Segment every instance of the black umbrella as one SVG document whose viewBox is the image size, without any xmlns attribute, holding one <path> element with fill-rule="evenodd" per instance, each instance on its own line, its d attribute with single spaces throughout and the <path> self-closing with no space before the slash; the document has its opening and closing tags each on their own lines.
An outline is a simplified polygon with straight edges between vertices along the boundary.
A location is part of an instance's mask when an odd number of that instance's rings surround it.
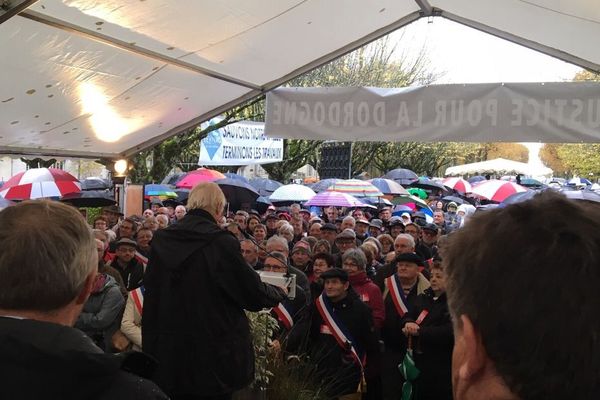
<svg viewBox="0 0 600 400">
<path fill-rule="evenodd" d="M 258 191 L 259 195 L 267 197 L 271 195 L 274 191 L 282 185 L 280 182 L 274 180 L 263 178 L 252 178 L 248 183 L 255 189 Z"/>
<path fill-rule="evenodd" d="M 84 207 L 103 207 L 113 205 L 117 204 L 116 203 L 115 199 L 111 196 L 109 192 L 105 191 L 95 190 L 89 190 L 75 193 L 68 194 L 60 198 L 60 201 L 67 203 L 79 208 Z"/>
<path fill-rule="evenodd" d="M 215 183 L 219 185 L 229 203 L 231 210 L 238 210 L 244 208 L 250 208 L 251 205 L 254 204 L 259 195 L 257 190 L 249 184 L 237 179 L 225 178 L 227 179 L 216 180 Z"/>
<path fill-rule="evenodd" d="M 439 190 L 444 192 L 448 189 L 442 184 L 434 181 L 428 178 L 418 178 L 417 182 L 413 182 L 408 186 L 413 187 L 421 188 L 427 190 Z"/>
<path fill-rule="evenodd" d="M 408 186 L 414 182 L 417 182 L 419 179 L 417 175 L 412 170 L 406 169 L 395 169 L 386 173 L 382 178 L 394 180 L 403 186 Z"/>
<path fill-rule="evenodd" d="M 179 173 L 175 173 L 167 175 L 162 181 L 161 184 L 175 186 L 177 182 L 183 178 L 187 173 L 185 172 L 181 172 Z"/>
<path fill-rule="evenodd" d="M 177 195 L 178 196 L 177 199 L 173 199 L 180 203 L 186 205 L 189 195 L 190 189 L 174 189 L 174 191 Z"/>
<path fill-rule="evenodd" d="M 261 214 L 263 214 L 267 211 L 268 207 L 272 205 L 272 204 L 267 197 L 261 196 L 256 199 L 255 203 L 255 207 L 257 211 Z"/>
<path fill-rule="evenodd" d="M 111 187 L 110 182 L 104 179 L 95 177 L 89 177 L 91 178 L 86 178 L 81 181 L 81 190 L 85 191 L 88 190 L 92 190 L 94 191 L 110 189 Z"/>
<path fill-rule="evenodd" d="M 463 204 L 468 203 L 465 199 L 455 196 L 446 196 L 441 199 L 441 200 L 445 202 L 454 202 L 460 205 Z"/>
</svg>

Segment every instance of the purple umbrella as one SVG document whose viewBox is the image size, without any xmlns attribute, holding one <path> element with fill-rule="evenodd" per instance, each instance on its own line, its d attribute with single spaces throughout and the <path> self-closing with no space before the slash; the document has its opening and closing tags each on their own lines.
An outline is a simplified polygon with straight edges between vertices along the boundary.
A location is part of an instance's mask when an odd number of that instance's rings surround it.
<svg viewBox="0 0 600 400">
<path fill-rule="evenodd" d="M 304 204 L 307 206 L 315 206 L 326 207 L 330 206 L 343 207 L 365 207 L 366 205 L 354 197 L 345 193 L 338 192 L 332 191 L 324 191 L 317 194 Z"/>
</svg>

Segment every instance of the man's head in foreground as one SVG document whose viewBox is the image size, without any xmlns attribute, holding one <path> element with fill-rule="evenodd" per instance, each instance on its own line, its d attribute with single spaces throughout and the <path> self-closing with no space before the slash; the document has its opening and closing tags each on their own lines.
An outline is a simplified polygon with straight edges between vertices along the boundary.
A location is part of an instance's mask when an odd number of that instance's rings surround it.
<svg viewBox="0 0 600 400">
<path fill-rule="evenodd" d="M 545 192 L 528 201 L 487 212 L 473 218 L 472 223 L 452 235 L 443 253 L 450 310 L 454 321 L 455 343 L 453 358 L 453 388 L 455 400 L 518 399 L 597 399 L 600 392 L 600 297 L 598 293 L 600 282 L 600 204 L 569 200 L 558 194 Z"/>
<path fill-rule="evenodd" d="M 0 314 L 58 323 L 64 325 L 73 325 L 90 293 L 96 276 L 98 255 L 95 240 L 89 227 L 76 209 L 58 202 L 48 201 L 27 201 L 8 208 L 0 212 L 0 242 L 2 246 L 0 253 Z M 36 227 L 52 227 L 51 231 Z"/>
</svg>

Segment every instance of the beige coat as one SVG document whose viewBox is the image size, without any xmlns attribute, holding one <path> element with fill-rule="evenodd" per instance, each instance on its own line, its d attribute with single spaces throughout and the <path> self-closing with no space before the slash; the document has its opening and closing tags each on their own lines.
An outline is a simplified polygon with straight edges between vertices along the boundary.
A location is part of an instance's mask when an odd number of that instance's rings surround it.
<svg viewBox="0 0 600 400">
<path fill-rule="evenodd" d="M 135 291 L 139 298 L 143 309 L 143 295 L 140 288 L 130 291 L 126 304 L 121 323 L 121 331 L 133 345 L 132 349 L 138 351 L 142 351 L 142 342 L 141 323 L 142 317 L 134 301 L 134 296 L 132 292 Z"/>
</svg>

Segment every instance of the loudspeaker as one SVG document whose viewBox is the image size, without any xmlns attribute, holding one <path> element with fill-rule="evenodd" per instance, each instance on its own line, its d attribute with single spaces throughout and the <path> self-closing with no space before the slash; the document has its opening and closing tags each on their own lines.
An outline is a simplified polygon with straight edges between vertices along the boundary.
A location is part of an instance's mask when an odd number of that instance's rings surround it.
<svg viewBox="0 0 600 400">
<path fill-rule="evenodd" d="M 327 179 L 331 178 L 346 179 L 350 176 L 351 160 L 351 142 L 342 142 L 340 143 L 327 143 L 322 146 L 321 151 L 321 158 L 318 170 L 320 179 Z"/>
</svg>

